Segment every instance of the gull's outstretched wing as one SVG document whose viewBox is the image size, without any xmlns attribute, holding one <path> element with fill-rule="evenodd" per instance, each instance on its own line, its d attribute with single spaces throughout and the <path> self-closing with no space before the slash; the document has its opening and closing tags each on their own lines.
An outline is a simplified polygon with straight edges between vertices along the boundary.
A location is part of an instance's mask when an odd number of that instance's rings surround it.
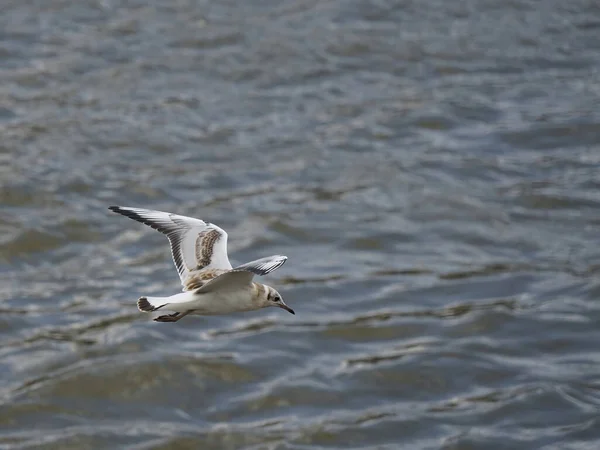
<svg viewBox="0 0 600 450">
<path fill-rule="evenodd" d="M 173 259 L 183 286 L 191 273 L 199 270 L 208 269 L 228 270 L 232 268 L 227 255 L 227 233 L 216 225 L 197 219 L 164 212 L 135 208 L 115 206 L 110 206 L 110 210 L 147 225 L 166 235 L 169 240 Z"/>
<path fill-rule="evenodd" d="M 198 294 L 203 294 L 218 291 L 222 292 L 233 291 L 244 288 L 246 286 L 251 282 L 254 274 L 248 271 L 242 270 L 239 271 L 235 269 L 230 271 L 220 274 L 195 291 Z"/>
<path fill-rule="evenodd" d="M 265 275 L 275 270 L 285 263 L 288 257 L 281 255 L 274 255 L 250 262 L 237 267 L 227 272 L 216 275 L 199 288 L 196 293 L 202 293 L 213 292 L 218 290 L 224 292 L 228 290 L 235 290 L 240 289 L 249 284 L 252 280 L 254 275 Z"/>
<path fill-rule="evenodd" d="M 288 257 L 281 255 L 274 255 L 249 262 L 235 268 L 234 270 L 238 271 L 242 270 L 251 272 L 257 275 L 265 275 L 275 270 L 283 265 L 286 261 Z"/>
</svg>

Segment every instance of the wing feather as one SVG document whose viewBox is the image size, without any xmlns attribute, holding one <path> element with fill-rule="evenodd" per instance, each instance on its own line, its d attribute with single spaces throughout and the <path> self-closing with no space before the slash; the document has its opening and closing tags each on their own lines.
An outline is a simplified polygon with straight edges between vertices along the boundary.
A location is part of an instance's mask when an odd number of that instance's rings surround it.
<svg viewBox="0 0 600 450">
<path fill-rule="evenodd" d="M 265 275 L 275 270 L 283 265 L 286 261 L 288 257 L 281 255 L 274 255 L 249 262 L 235 268 L 236 271 L 242 270 L 251 272 L 257 275 Z"/>
<path fill-rule="evenodd" d="M 138 208 L 111 206 L 110 210 L 147 225 L 156 230 L 166 235 L 170 243 L 173 260 L 184 288 L 191 273 L 205 269 L 230 270 L 232 267 L 227 256 L 227 232 L 215 225 L 201 220 L 160 211 L 155 211 Z"/>
<path fill-rule="evenodd" d="M 249 284 L 252 280 L 254 274 L 248 271 L 234 269 L 221 274 L 213 278 L 196 291 L 197 294 L 204 294 L 210 292 L 218 291 L 222 292 L 233 291 L 240 289 Z"/>
</svg>

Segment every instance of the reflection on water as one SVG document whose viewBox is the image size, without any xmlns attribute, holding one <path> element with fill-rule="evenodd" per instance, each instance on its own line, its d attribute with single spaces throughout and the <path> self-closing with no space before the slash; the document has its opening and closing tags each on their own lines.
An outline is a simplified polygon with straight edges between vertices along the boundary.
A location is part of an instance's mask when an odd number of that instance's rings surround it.
<svg viewBox="0 0 600 450">
<path fill-rule="evenodd" d="M 330 448 L 509 449 L 598 447 L 599 309 L 600 116 L 598 110 L 598 11 L 592 3 L 477 2 L 414 4 L 391 2 L 152 2 L 28 2 L 8 2 L 0 18 L 0 433 L 1 448 L 270 449 Z M 140 294 L 169 295 L 181 289 L 164 238 L 148 229 L 126 227 L 106 209 L 112 203 L 170 211 L 213 221 L 228 230 L 231 259 L 237 263 L 276 253 L 287 254 L 289 263 L 268 278 L 298 315 L 266 310 L 223 317 L 193 317 L 174 324 L 160 324 L 135 309 Z"/>
</svg>

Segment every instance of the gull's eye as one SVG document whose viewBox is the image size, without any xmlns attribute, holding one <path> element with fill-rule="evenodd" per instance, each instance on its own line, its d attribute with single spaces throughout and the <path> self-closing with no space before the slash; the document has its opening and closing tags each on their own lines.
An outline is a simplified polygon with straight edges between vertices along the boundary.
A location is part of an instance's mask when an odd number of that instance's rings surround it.
<svg viewBox="0 0 600 450">
<path fill-rule="evenodd" d="M 274 302 L 278 302 L 281 301 L 281 297 L 277 296 L 276 295 L 273 299 Z"/>
</svg>

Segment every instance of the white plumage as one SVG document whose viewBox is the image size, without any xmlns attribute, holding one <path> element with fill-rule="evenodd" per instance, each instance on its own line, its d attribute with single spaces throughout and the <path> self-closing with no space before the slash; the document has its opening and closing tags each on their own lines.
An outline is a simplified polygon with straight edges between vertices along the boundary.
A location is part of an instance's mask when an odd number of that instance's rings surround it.
<svg viewBox="0 0 600 450">
<path fill-rule="evenodd" d="M 161 309 L 175 311 L 174 314 L 157 317 L 155 321 L 174 322 L 189 314 L 211 315 L 253 310 L 271 306 L 277 306 L 295 315 L 293 310 L 286 305 L 275 288 L 252 281 L 254 275 L 265 275 L 275 270 L 285 263 L 287 256 L 276 255 L 263 258 L 232 268 L 227 255 L 227 233 L 216 225 L 197 219 L 159 211 L 155 211 L 138 208 L 111 206 L 110 210 L 145 224 L 165 234 L 169 240 L 173 259 L 183 286 L 183 292 L 169 297 L 140 297 L 137 304 L 140 311 L 149 312 Z"/>
</svg>

